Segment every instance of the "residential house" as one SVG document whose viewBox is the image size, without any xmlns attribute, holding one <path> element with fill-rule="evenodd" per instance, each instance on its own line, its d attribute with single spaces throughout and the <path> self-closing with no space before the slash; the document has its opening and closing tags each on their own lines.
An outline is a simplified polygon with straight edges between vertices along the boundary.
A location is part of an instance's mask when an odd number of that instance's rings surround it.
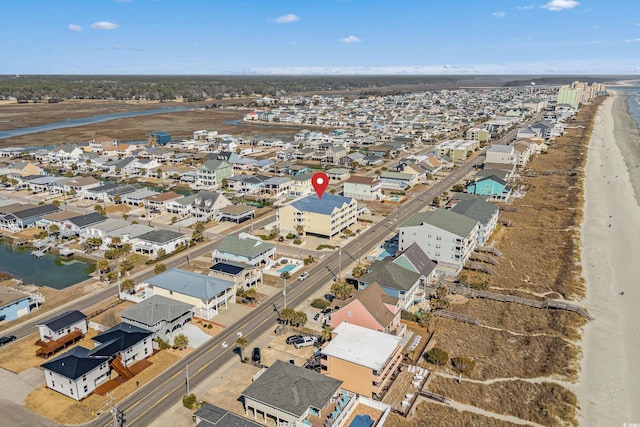
<svg viewBox="0 0 640 427">
<path fill-rule="evenodd" d="M 348 150 L 342 145 L 333 146 L 327 150 L 325 152 L 324 162 L 334 164 L 340 164 L 343 158 L 348 154 Z"/>
<path fill-rule="evenodd" d="M 76 215 L 61 221 L 60 231 L 61 235 L 66 237 L 73 236 L 78 236 L 85 229 L 96 225 L 102 223 L 108 218 L 97 212 L 93 212 L 85 215 Z"/>
<path fill-rule="evenodd" d="M 417 244 L 412 244 L 393 257 L 389 257 L 375 262 L 369 267 L 368 272 L 358 279 L 358 288 L 365 288 L 376 282 L 388 295 L 399 299 L 399 304 L 403 309 L 407 309 L 415 303 L 423 300 L 425 293 L 423 288 L 434 281 L 436 272 L 436 265 Z"/>
<path fill-rule="evenodd" d="M 384 332 L 390 334 L 403 336 L 404 327 L 400 322 L 400 316 L 402 309 L 400 299 L 391 296 L 384 291 L 376 282 L 361 290 L 358 290 L 349 298 L 341 304 L 341 308 L 330 315 L 330 326 L 335 329 L 340 323 L 346 322 L 373 330 Z"/>
<path fill-rule="evenodd" d="M 292 180 L 288 177 L 272 177 L 267 179 L 263 183 L 263 192 L 270 195 L 274 197 L 279 197 L 283 196 L 287 194 L 291 185 Z"/>
<path fill-rule="evenodd" d="M 471 140 L 475 140 L 484 143 L 488 142 L 491 138 L 491 134 L 488 130 L 480 128 L 472 128 L 467 130 L 466 135 L 466 139 Z"/>
<path fill-rule="evenodd" d="M 117 366 L 123 366 L 127 368 L 139 361 L 145 359 L 153 354 L 152 336 L 152 332 L 128 323 L 123 322 L 93 337 L 93 341 L 97 343 L 95 348 L 89 352 L 92 357 L 106 356 L 110 358 L 112 362 L 112 366 L 118 371 Z M 118 359 L 114 365 L 114 359 Z"/>
<path fill-rule="evenodd" d="M 292 176 L 290 186 L 288 192 L 289 196 L 297 197 L 306 195 L 310 194 L 313 190 L 312 184 L 311 182 L 312 174 L 305 173 L 305 174 L 296 175 Z"/>
<path fill-rule="evenodd" d="M 223 262 L 228 262 L 243 263 L 253 267 L 268 264 L 275 253 L 275 245 L 263 241 L 246 234 L 241 234 L 240 236 L 234 235 L 226 235 L 220 242 L 212 254 L 212 260 L 214 263 Z"/>
<path fill-rule="evenodd" d="M 522 167 L 527 164 L 529 160 L 534 151 L 535 144 L 529 142 L 523 141 L 518 141 L 513 144 L 516 157 L 516 165 Z"/>
<path fill-rule="evenodd" d="M 159 295 L 153 295 L 132 306 L 122 310 L 119 314 L 123 322 L 142 328 L 153 333 L 153 338 L 159 338 L 171 344 L 177 334 L 182 333 L 183 326 L 192 321 L 194 305 Z"/>
<path fill-rule="evenodd" d="M 243 263 L 228 261 L 223 262 L 216 262 L 209 270 L 209 276 L 233 282 L 237 289 L 247 289 L 251 287 L 257 287 L 262 281 L 262 271 L 256 267 Z"/>
<path fill-rule="evenodd" d="M 383 189 L 399 190 L 404 190 L 408 188 L 408 187 L 412 187 L 418 183 L 418 174 L 413 173 L 409 173 L 388 171 L 381 171 L 380 177 L 381 185 Z"/>
<path fill-rule="evenodd" d="M 514 165 L 517 159 L 513 145 L 498 145 L 494 144 L 486 150 L 486 158 L 485 162 L 493 164 L 503 164 Z"/>
<path fill-rule="evenodd" d="M 86 315 L 77 310 L 71 310 L 53 317 L 42 324 L 37 325 L 39 333 L 40 339 L 42 342 L 55 341 L 76 330 L 80 330 L 84 336 L 88 331 L 88 323 Z"/>
<path fill-rule="evenodd" d="M 94 153 L 101 153 L 110 149 L 118 145 L 118 140 L 108 137 L 100 136 L 89 142 L 89 150 Z"/>
<path fill-rule="evenodd" d="M 480 226 L 478 232 L 478 245 L 485 245 L 496 227 L 498 222 L 499 208 L 495 205 L 486 201 L 481 198 L 473 198 L 471 199 L 461 200 L 454 205 L 451 210 L 479 222 Z"/>
<path fill-rule="evenodd" d="M 15 162 L 9 164 L 9 170 L 11 174 L 15 174 L 21 176 L 21 177 L 46 175 L 46 172 L 39 166 L 35 163 L 31 162 Z"/>
<path fill-rule="evenodd" d="M 316 193 L 292 202 L 279 208 L 276 219 L 279 228 L 282 232 L 298 233 L 300 229 L 306 234 L 330 238 L 347 228 L 356 224 L 357 216 L 357 201 L 352 198 L 328 194 L 325 193 L 320 199 Z"/>
<path fill-rule="evenodd" d="M 173 200 L 166 204 L 166 211 L 181 216 L 189 215 L 201 221 L 205 222 L 217 218 L 220 210 L 221 209 L 232 204 L 230 200 L 225 195 L 215 192 L 202 190 L 196 194 Z"/>
<path fill-rule="evenodd" d="M 362 396 L 370 397 L 381 396 L 384 389 L 390 382 L 402 359 L 402 339 L 403 338 L 342 321 L 332 332 L 333 338 L 321 352 L 321 372 L 342 382 L 342 388 Z"/>
<path fill-rule="evenodd" d="M 203 319 L 208 320 L 217 315 L 221 308 L 228 308 L 228 304 L 234 304 L 236 296 L 236 287 L 233 282 L 176 268 L 171 269 L 148 279 L 141 285 L 145 288 L 145 295 L 157 295 L 183 302 L 195 306 L 194 315 Z"/>
<path fill-rule="evenodd" d="M 26 294 L 9 287 L 0 286 L 0 318 L 7 322 L 17 319 L 17 318 L 30 313 L 30 297 Z"/>
<path fill-rule="evenodd" d="M 19 231 L 23 229 L 35 226 L 38 221 L 44 216 L 51 213 L 61 210 L 56 206 L 52 204 L 46 204 L 41 206 L 31 207 L 33 205 L 25 205 L 25 208 L 19 208 L 10 213 L 4 214 L 0 214 L 0 227 L 1 227 L 9 231 Z"/>
<path fill-rule="evenodd" d="M 428 258 L 437 262 L 437 271 L 450 275 L 457 275 L 471 255 L 477 244 L 477 238 L 480 227 L 479 222 L 458 213 L 443 209 L 438 209 L 434 211 L 415 213 L 400 225 L 399 248 L 402 252 L 416 242 Z"/>
<path fill-rule="evenodd" d="M 504 179 L 502 179 L 494 175 L 490 175 L 476 180 L 466 186 L 466 191 L 471 194 L 486 196 L 491 199 L 496 200 L 508 200 L 511 195 L 511 188 Z"/>
<path fill-rule="evenodd" d="M 189 237 L 184 234 L 170 230 L 160 229 L 138 236 L 134 240 L 132 246 L 132 251 L 146 255 L 152 258 L 159 257 L 160 251 L 164 251 L 165 254 L 169 254 L 175 251 L 180 245 L 187 245 L 189 241 Z"/>
<path fill-rule="evenodd" d="M 550 138 L 553 136 L 554 124 L 544 121 L 539 121 L 529 127 L 534 130 L 538 130 L 539 133 L 541 138 L 545 139 L 545 140 Z"/>
<path fill-rule="evenodd" d="M 132 192 L 128 192 L 120 196 L 120 201 L 128 205 L 137 207 L 141 206 L 145 206 L 146 199 L 159 194 L 157 191 L 151 189 L 146 187 L 142 187 Z"/>
<path fill-rule="evenodd" d="M 217 160 L 208 160 L 197 169 L 197 174 L 195 184 L 195 188 L 211 188 L 221 186 L 224 180 L 227 179 L 233 175 L 232 165 L 225 161 Z"/>
<path fill-rule="evenodd" d="M 173 191 L 166 191 L 161 193 L 146 197 L 145 206 L 147 206 L 153 211 L 161 212 L 165 212 L 167 206 L 170 202 L 186 197 L 182 194 L 180 194 Z"/>
<path fill-rule="evenodd" d="M 372 177 L 356 175 L 351 175 L 343 185 L 343 195 L 358 200 L 363 200 L 367 201 L 378 200 L 382 199 L 382 182 L 376 177 Z"/>
<path fill-rule="evenodd" d="M 349 178 L 350 176 L 351 171 L 349 169 L 343 168 L 332 168 L 325 171 L 329 179 L 330 183 L 336 183 L 344 180 Z"/>
<path fill-rule="evenodd" d="M 275 422 L 275 425 L 296 425 L 301 424 L 313 425 L 309 418 L 326 414 L 333 403 L 344 398 L 341 393 L 341 381 L 305 368 L 278 360 L 258 376 L 254 380 L 241 394 L 244 405 L 246 417 L 252 414 L 255 419 L 260 415 L 264 424 L 269 419 Z M 318 425 L 323 425 L 321 420 Z"/>
<path fill-rule="evenodd" d="M 83 193 L 90 189 L 96 188 L 101 186 L 102 182 L 91 176 L 84 177 L 80 176 L 78 177 L 68 178 L 56 181 L 51 190 L 54 193 L 71 194 L 78 195 Z"/>
<path fill-rule="evenodd" d="M 207 402 L 203 402 L 201 406 L 193 413 L 193 417 L 196 423 L 195 427 L 260 427 L 262 425 L 221 408 L 213 405 Z"/>
<path fill-rule="evenodd" d="M 348 167 L 353 167 L 364 163 L 364 161 L 365 155 L 359 152 L 356 152 L 348 154 L 341 158 L 340 163 L 342 165 Z"/>
<path fill-rule="evenodd" d="M 109 380 L 111 369 L 109 364 L 110 358 L 105 356 L 93 357 L 90 354 L 91 350 L 78 346 L 57 357 L 41 365 L 44 371 L 45 376 L 45 380 L 47 387 L 64 395 L 79 401 L 90 394 L 99 386 Z"/>
</svg>

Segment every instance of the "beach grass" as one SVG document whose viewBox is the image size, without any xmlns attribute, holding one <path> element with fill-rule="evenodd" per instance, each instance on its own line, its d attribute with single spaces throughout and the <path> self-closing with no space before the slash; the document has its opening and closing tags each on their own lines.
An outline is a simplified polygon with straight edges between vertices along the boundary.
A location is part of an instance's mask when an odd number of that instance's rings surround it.
<svg viewBox="0 0 640 427">
<path fill-rule="evenodd" d="M 448 368 L 434 370 L 434 379 L 429 388 L 467 404 L 547 425 L 563 423 L 576 423 L 577 399 L 574 393 L 562 385 L 552 382 L 530 383 L 527 379 L 553 378 L 569 382 L 577 380 L 581 350 L 578 342 L 580 331 L 586 320 L 575 313 L 543 310 L 515 304 L 483 300 L 472 300 L 464 304 L 453 304 L 451 310 L 479 318 L 484 323 L 481 327 L 458 323 L 448 319 L 437 319 L 435 337 L 437 344 L 452 356 L 466 356 L 475 360 L 476 366 L 469 378 L 480 381 L 509 378 L 513 380 L 485 384 L 466 382 L 457 385 L 447 378 L 438 378 L 438 371 L 456 374 Z M 511 294 L 532 299 L 554 298 L 570 300 L 583 298 L 585 290 L 580 263 L 581 250 L 580 231 L 582 220 L 584 168 L 595 115 L 602 98 L 582 108 L 569 125 L 565 135 L 556 139 L 547 154 L 537 155 L 523 172 L 518 184 L 527 191 L 525 197 L 516 200 L 500 214 L 502 222 L 510 222 L 512 226 L 500 226 L 490 243 L 505 255 L 498 258 L 500 264 L 492 267 L 496 274 L 492 276 L 479 272 L 466 272 L 470 282 L 488 282 L 491 291 Z M 455 420 L 452 425 L 463 425 L 464 421 Z M 473 401 L 481 396 L 484 401 Z"/>
<path fill-rule="evenodd" d="M 398 427 L 410 425 L 413 427 L 440 427 L 463 426 L 504 427 L 512 427 L 516 425 L 510 422 L 504 421 L 468 411 L 461 411 L 452 407 L 439 404 L 427 401 L 423 401 L 416 406 L 415 412 L 411 417 L 409 421 L 398 414 L 391 412 L 385 423 L 385 427 Z"/>
</svg>

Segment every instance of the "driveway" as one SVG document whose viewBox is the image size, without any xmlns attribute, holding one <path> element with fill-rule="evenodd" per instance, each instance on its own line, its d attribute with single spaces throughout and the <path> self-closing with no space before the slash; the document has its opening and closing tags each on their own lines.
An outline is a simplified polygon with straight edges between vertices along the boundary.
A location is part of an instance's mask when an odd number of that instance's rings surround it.
<svg viewBox="0 0 640 427">
<path fill-rule="evenodd" d="M 187 324 L 182 327 L 182 333 L 188 337 L 189 341 L 189 346 L 195 348 L 199 347 L 208 340 L 213 337 L 205 333 L 198 327 L 191 324 Z"/>
</svg>

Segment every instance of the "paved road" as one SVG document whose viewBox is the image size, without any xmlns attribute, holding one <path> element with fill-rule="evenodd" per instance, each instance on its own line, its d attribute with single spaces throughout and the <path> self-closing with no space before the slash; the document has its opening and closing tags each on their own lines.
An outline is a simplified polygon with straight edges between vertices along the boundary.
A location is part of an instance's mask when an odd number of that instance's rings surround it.
<svg viewBox="0 0 640 427">
<path fill-rule="evenodd" d="M 113 296 L 117 295 L 117 284 L 110 284 L 104 288 L 86 296 L 32 318 L 2 332 L 3 335 L 14 335 L 19 339 L 29 335 L 36 331 L 36 325 L 40 323 L 45 319 L 51 318 L 57 314 L 70 310 L 84 310 Z M 212 251 L 223 236 L 216 235 L 213 239 L 201 244 L 190 250 L 189 255 L 192 260 L 208 252 Z M 165 260 L 164 263 L 168 269 L 182 265 L 187 262 L 187 252 L 183 252 Z M 139 283 L 155 275 L 153 266 L 128 277 Z M 275 212 L 259 219 L 255 220 L 253 226 L 259 228 L 273 221 Z M 239 233 L 250 229 L 251 224 L 248 224 L 235 231 Z"/>
<path fill-rule="evenodd" d="M 169 404 L 179 400 L 185 394 L 185 367 L 189 366 L 190 383 L 194 386 L 213 373 L 232 358 L 237 356 L 232 348 L 240 330 L 250 342 L 278 325 L 272 303 L 282 307 L 283 297 L 279 294 L 275 294 L 249 314 L 232 325 L 169 369 L 162 375 L 142 387 L 118 405 L 119 410 L 123 411 L 125 425 L 144 426 L 157 419 Z M 293 307 L 298 305 L 309 299 L 318 288 L 331 281 L 338 271 L 341 256 L 337 250 L 329 253 L 309 271 L 309 278 L 304 281 L 293 281 L 288 285 L 287 294 L 288 304 Z M 405 203 L 395 216 L 401 222 L 430 203 L 433 197 L 450 188 L 482 161 L 483 156 L 478 156 L 438 181 L 426 191 Z M 349 257 L 356 259 L 360 250 L 367 252 L 396 232 L 396 223 L 390 224 L 386 220 L 375 225 L 345 245 L 342 250 L 347 265 Z M 103 414 L 93 425 L 99 426 L 108 425 L 111 421 L 110 414 Z"/>
</svg>

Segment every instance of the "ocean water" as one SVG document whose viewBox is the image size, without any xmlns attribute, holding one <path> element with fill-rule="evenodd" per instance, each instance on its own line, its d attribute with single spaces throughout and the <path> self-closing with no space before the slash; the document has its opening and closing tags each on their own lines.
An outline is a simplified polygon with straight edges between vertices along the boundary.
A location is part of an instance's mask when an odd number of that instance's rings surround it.
<svg viewBox="0 0 640 427">
<path fill-rule="evenodd" d="M 638 87 L 632 87 L 625 89 L 628 94 L 627 102 L 629 113 L 634 120 L 635 120 L 640 128 L 640 86 Z"/>
</svg>

